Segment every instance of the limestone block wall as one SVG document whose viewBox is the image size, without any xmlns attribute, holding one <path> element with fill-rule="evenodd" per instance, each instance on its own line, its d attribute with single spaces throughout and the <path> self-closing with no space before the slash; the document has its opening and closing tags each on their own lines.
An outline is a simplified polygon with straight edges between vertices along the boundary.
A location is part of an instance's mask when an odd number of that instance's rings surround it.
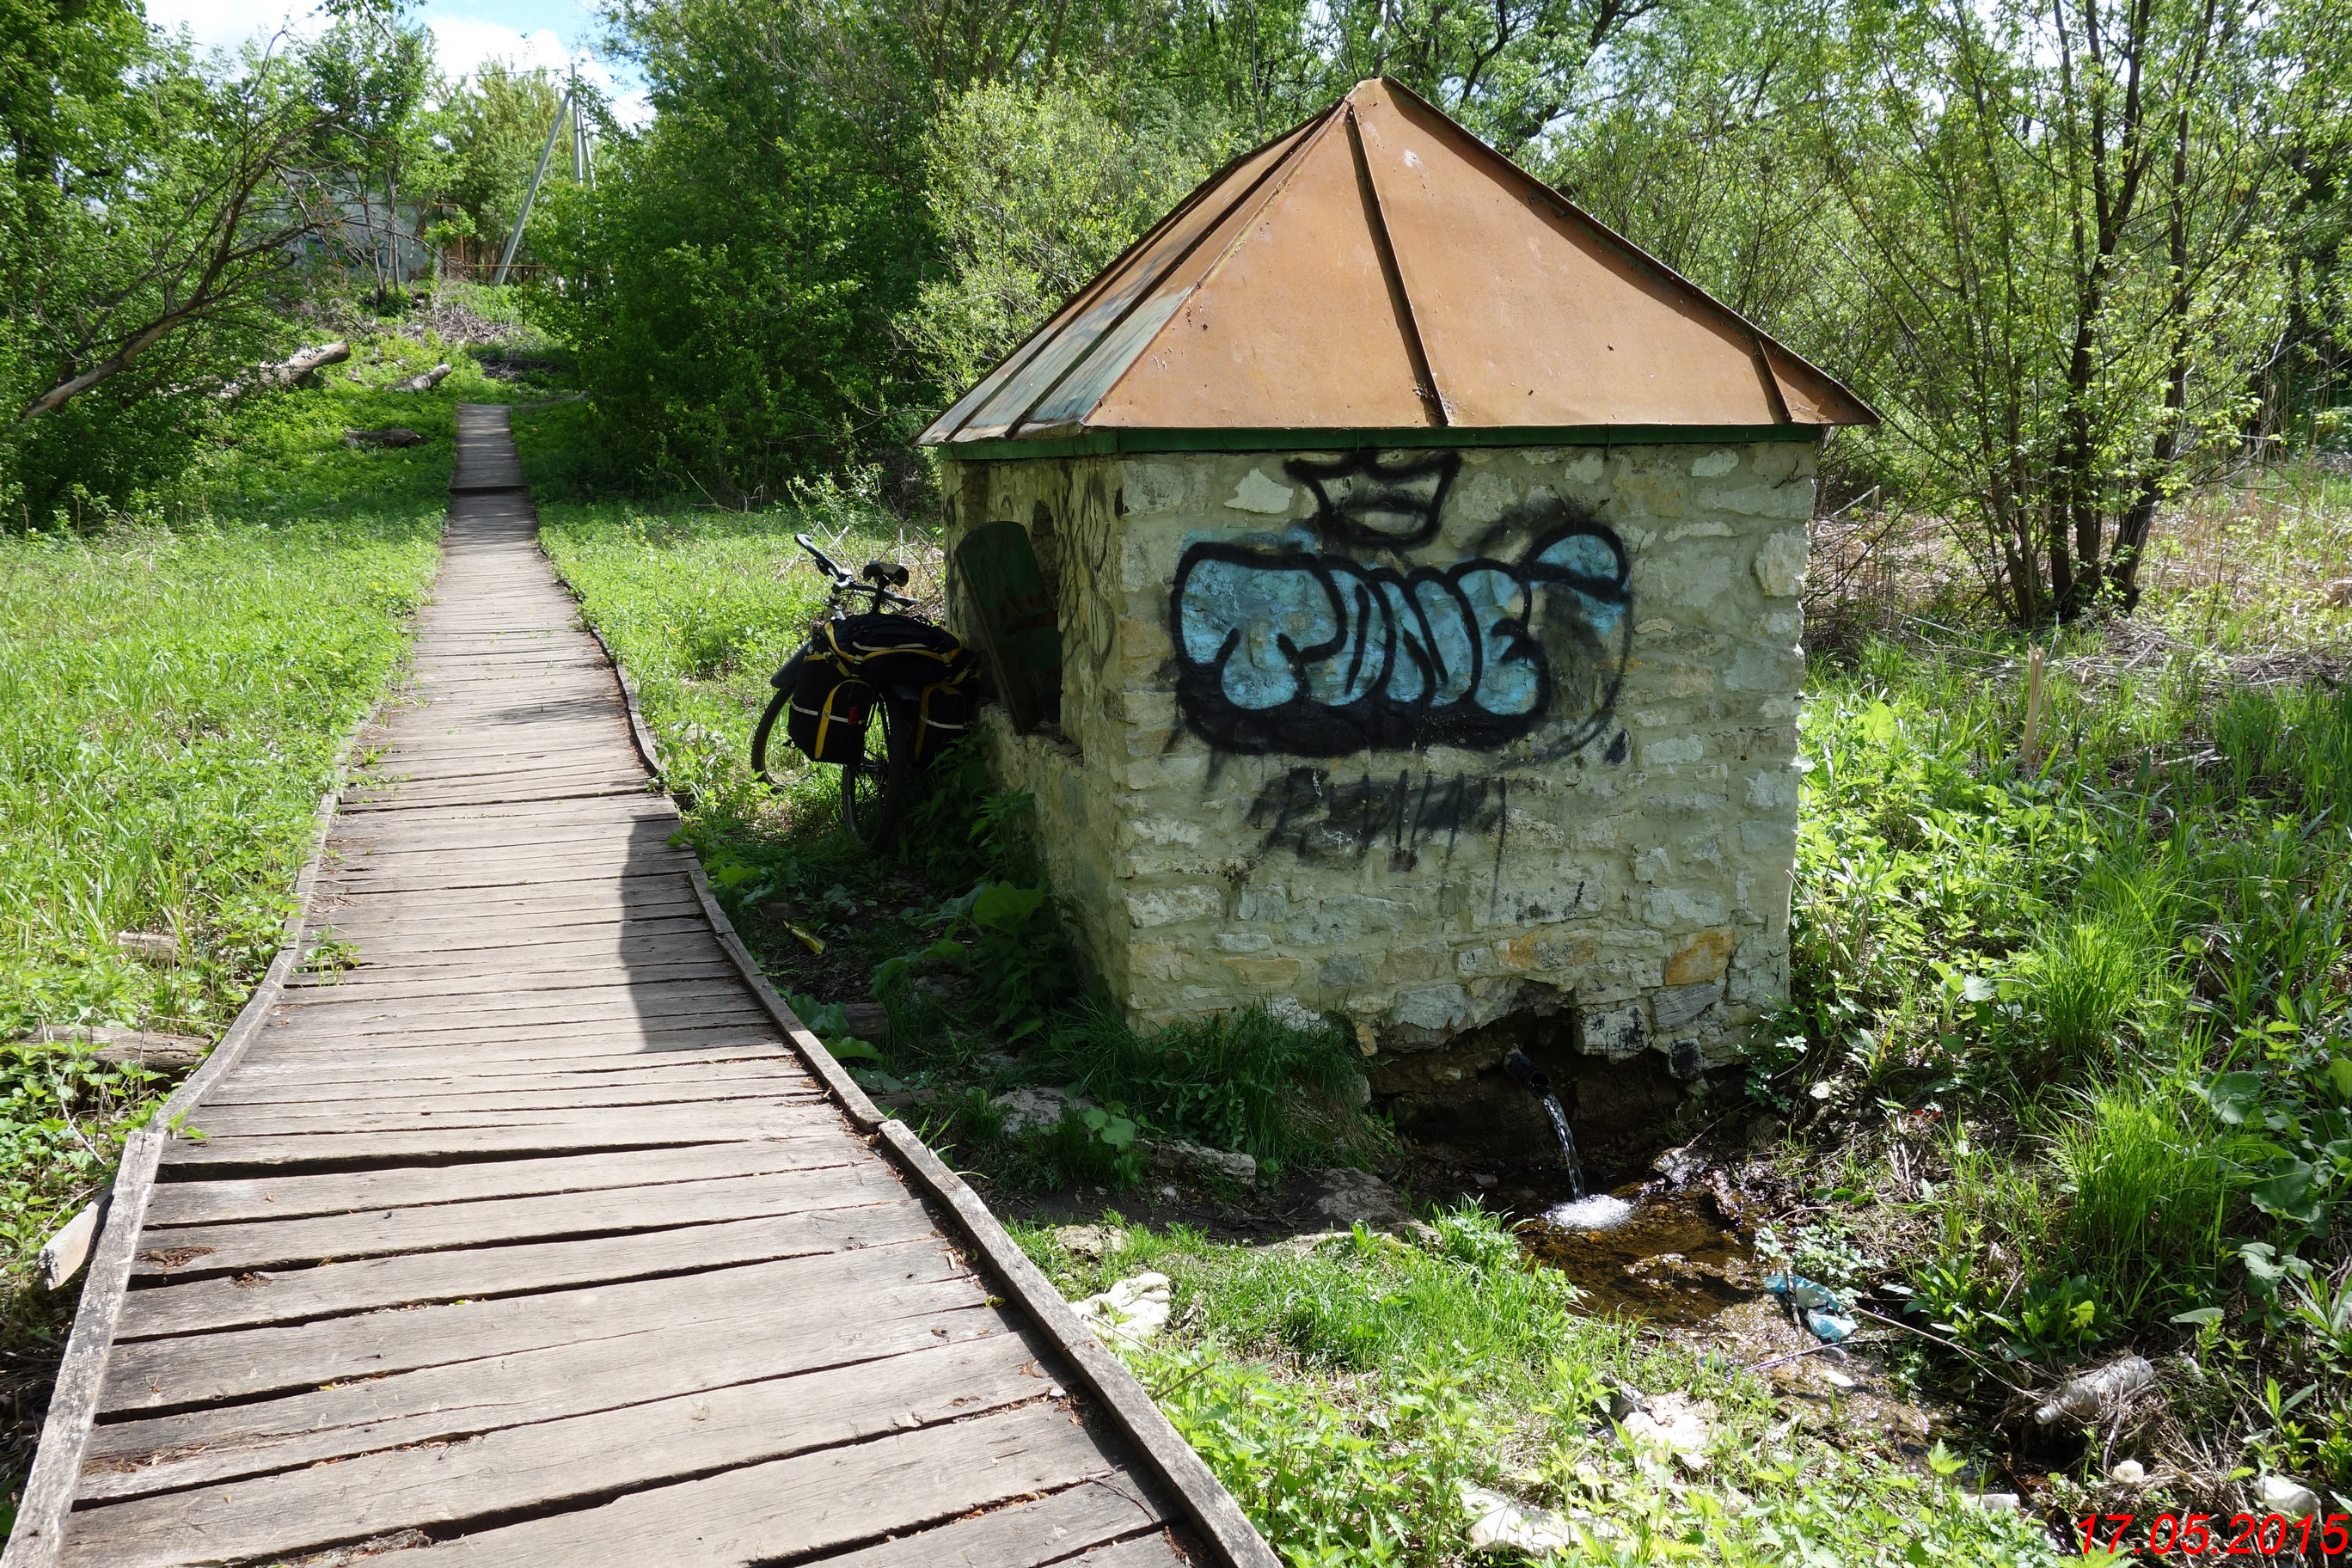
<svg viewBox="0 0 2352 1568">
<path fill-rule="evenodd" d="M 1579 1051 L 1618 1060 L 1657 1049 L 1684 1078 L 1729 1055 L 1759 1009 L 1784 994 L 1798 790 L 1795 764 L 1802 580 L 1815 460 L 1809 441 L 1746 444 L 1100 457 L 948 464 L 950 556 L 966 529 L 1009 519 L 1025 525 L 1059 607 L 1066 668 L 1060 729 L 1015 738 L 992 715 L 1001 773 L 1035 795 L 1051 874 L 1076 914 L 1083 950 L 1134 1018 L 1158 1021 L 1286 995 L 1353 1017 L 1365 1047 L 1392 1060 L 1528 1011 L 1563 1023 Z M 971 623 L 951 584 L 950 614 Z"/>
</svg>

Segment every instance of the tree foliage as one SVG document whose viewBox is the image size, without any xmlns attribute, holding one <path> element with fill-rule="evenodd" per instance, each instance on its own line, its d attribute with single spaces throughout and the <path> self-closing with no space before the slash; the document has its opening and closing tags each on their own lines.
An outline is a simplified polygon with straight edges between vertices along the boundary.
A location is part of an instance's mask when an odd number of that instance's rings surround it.
<svg viewBox="0 0 2352 1568">
<path fill-rule="evenodd" d="M 121 0 L 5 0 L 13 11 L 0 33 L 0 107 L 11 152 L 0 184 L 0 514 L 36 522 L 76 495 L 107 502 L 171 476 L 209 418 L 218 391 L 274 342 L 306 249 L 340 248 L 350 198 L 394 177 L 418 145 L 410 134 L 425 79 L 423 37 L 387 11 L 354 7 L 313 41 L 256 49 L 236 63 L 207 61 L 151 29 Z"/>
</svg>

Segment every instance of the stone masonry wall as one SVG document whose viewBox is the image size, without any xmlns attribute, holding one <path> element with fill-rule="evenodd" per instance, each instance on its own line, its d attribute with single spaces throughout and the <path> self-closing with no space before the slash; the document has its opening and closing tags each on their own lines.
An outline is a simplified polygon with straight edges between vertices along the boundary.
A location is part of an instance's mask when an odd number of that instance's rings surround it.
<svg viewBox="0 0 2352 1568">
<path fill-rule="evenodd" d="M 1729 1055 L 1759 1009 L 1784 993 L 1794 835 L 1801 584 L 1815 463 L 1810 443 L 1129 457 L 949 464 L 950 551 L 968 527 L 1009 518 L 1026 524 L 1061 610 L 1066 670 L 1061 731 L 1015 739 L 992 716 L 1002 773 L 1035 795 L 1052 876 L 1076 915 L 1084 951 L 1135 1018 L 1167 1019 L 1286 995 L 1353 1017 L 1366 1047 L 1394 1062 L 1517 1014 L 1559 1020 L 1581 1053 L 1617 1060 L 1657 1049 L 1682 1078 Z"/>
</svg>

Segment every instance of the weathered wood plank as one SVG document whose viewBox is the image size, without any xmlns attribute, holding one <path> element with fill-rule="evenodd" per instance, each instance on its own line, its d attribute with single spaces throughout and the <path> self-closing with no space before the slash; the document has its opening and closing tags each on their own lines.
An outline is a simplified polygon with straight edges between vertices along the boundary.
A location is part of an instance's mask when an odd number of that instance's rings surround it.
<svg viewBox="0 0 2352 1568">
<path fill-rule="evenodd" d="M 735 972 L 713 943 L 703 953 L 669 957 L 625 956 L 596 965 L 559 965 L 540 969 L 517 967 L 417 978 L 383 976 L 364 966 L 331 974 L 313 974 L 288 986 L 288 1006 L 445 998 L 454 1000 L 484 995 L 531 995 L 544 992 L 575 992 L 586 989 L 583 977 L 592 975 L 609 985 L 631 986 L 650 984 L 736 978 Z"/>
<path fill-rule="evenodd" d="M 1004 1335 L 1007 1324 L 968 1280 L 947 1280 L 902 1287 L 872 1298 L 867 1315 L 817 1318 L 782 1313 L 751 1321 L 751 1332 L 725 1323 L 643 1327 L 606 1336 L 285 1394 L 278 1397 L 110 1423 L 94 1432 L 84 1498 L 131 1497 L 611 1409 L 753 1381 L 865 1363 L 895 1354 Z"/>
<path fill-rule="evenodd" d="M 591 1506 L 637 1489 L 984 1415 L 1043 1397 L 1045 1384 L 1028 1372 L 1029 1352 L 1011 1334 L 971 1343 L 920 1351 L 859 1366 L 726 1387 L 628 1408 L 499 1431 L 443 1447 L 383 1452 L 205 1489 L 89 1508 L 77 1520 L 66 1562 L 95 1568 L 160 1568 L 286 1553 L 422 1525 L 444 1528 L 554 1505 Z"/>
<path fill-rule="evenodd" d="M 866 1310 L 868 1298 L 906 1287 L 964 1279 L 979 1300 L 978 1289 L 943 1244 L 921 1242 L 701 1272 L 688 1277 L 415 1309 L 400 1313 L 395 1326 L 373 1314 L 297 1326 L 238 1330 L 212 1334 L 129 1342 L 117 1346 L 101 1396 L 101 1411 L 160 1410 L 294 1392 L 347 1379 L 491 1357 L 659 1326 L 778 1320 L 780 1301 L 796 1301 L 803 1311 L 857 1314 Z"/>
<path fill-rule="evenodd" d="M 413 1552 L 417 1568 L 496 1563 L 508 1568 L 642 1568 L 644 1542 L 661 1541 L 665 1568 L 738 1568 L 742 1563 L 803 1556 L 943 1521 L 976 1509 L 1113 1474 L 1117 1467 L 1092 1433 L 1058 1408 L 1029 1406 L 629 1494 L 606 1504 L 482 1531 Z"/>
<path fill-rule="evenodd" d="M 349 1260 L 395 1254 L 658 1229 L 889 1202 L 905 1192 L 886 1168 L 872 1161 L 752 1175 L 565 1194 L 399 1207 L 270 1221 L 178 1226 L 147 1226 L 133 1271 L 138 1281 Z"/>
<path fill-rule="evenodd" d="M 260 1137 L 301 1133 L 421 1131 L 432 1129 L 550 1126 L 570 1122 L 582 1111 L 640 1107 L 652 1113 L 705 1105 L 730 1114 L 761 1106 L 804 1106 L 824 1101 L 822 1087 L 811 1083 L 738 1084 L 732 1092 L 665 1090 L 466 1097 L 439 1100 L 344 1103 L 313 1110 L 282 1104 L 255 1106 L 210 1102 L 189 1124 L 208 1136 Z"/>
<path fill-rule="evenodd" d="M 531 1155 L 789 1136 L 799 1131 L 837 1123 L 840 1112 L 828 1105 L 761 1105 L 730 1101 L 702 1107 L 577 1110 L 550 1124 L 355 1133 L 344 1135 L 292 1133 L 247 1137 L 230 1135 L 173 1142 L 163 1153 L 163 1165 L 181 1168 L 295 1166 L 338 1163 Z"/>
<path fill-rule="evenodd" d="M 886 1190 L 870 1202 L 608 1237 L 482 1247 L 273 1270 L 266 1268 L 131 1291 L 117 1331 L 122 1341 L 310 1321 L 393 1308 L 615 1283 L 916 1240 L 934 1234 L 933 1223 L 919 1205 Z"/>
<path fill-rule="evenodd" d="M 336 1032 L 299 1027 L 299 1021 L 281 1026 L 254 1065 L 257 1071 L 278 1068 L 309 1068 L 327 1065 L 372 1073 L 390 1066 L 425 1073 L 476 1066 L 489 1068 L 503 1065 L 536 1071 L 553 1062 L 614 1063 L 679 1058 L 699 1061 L 725 1052 L 762 1049 L 778 1044 L 781 1031 L 764 1016 L 730 1015 L 687 1019 L 672 1028 L 660 1019 L 643 1024 L 624 1020 L 585 1024 L 570 1028 L 541 1024 L 488 1030 L 452 1031 L 422 1028 L 410 1035 L 342 1041 Z"/>
<path fill-rule="evenodd" d="M 376 1079 L 354 1079 L 346 1072 L 322 1070 L 307 1082 L 243 1076 L 205 1100 L 210 1108 L 266 1105 L 315 1107 L 322 1116 L 365 1106 L 376 1109 L 450 1106 L 459 1109 L 514 1105 L 660 1103 L 702 1098 L 739 1098 L 766 1089 L 789 1093 L 817 1089 L 794 1060 L 782 1056 L 670 1068 L 412 1075 L 391 1075 Z"/>
<path fill-rule="evenodd" d="M 1153 1568 L 1184 1562 L 1169 1545 L 1161 1525 L 1166 1516 L 1160 1506 L 1141 1497 L 1138 1484 L 1125 1476 L 1108 1481 L 1082 1483 L 1037 1500 L 1016 1502 L 888 1542 L 820 1559 L 826 1568 L 1026 1568 L 1067 1562 L 1075 1568 Z M 1157 1547 L 1161 1556 L 1146 1550 L 1132 1558 L 1078 1552 L 1140 1532 L 1150 1532 L 1109 1549 L 1119 1553 L 1133 1546 Z"/>
<path fill-rule="evenodd" d="M 342 1173 L 293 1174 L 167 1182 L 155 1185 L 150 1203 L 151 1223 L 159 1226 L 189 1226 L 438 1205 L 750 1175 L 849 1163 L 865 1146 L 838 1124 L 793 1138 L 536 1159 L 391 1168 Z"/>
</svg>

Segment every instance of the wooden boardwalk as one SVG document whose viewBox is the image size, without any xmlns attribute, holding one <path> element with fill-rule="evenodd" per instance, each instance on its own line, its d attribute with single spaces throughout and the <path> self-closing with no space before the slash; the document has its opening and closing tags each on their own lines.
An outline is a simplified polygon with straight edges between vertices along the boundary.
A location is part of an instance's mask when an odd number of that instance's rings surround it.
<svg viewBox="0 0 2352 1568">
<path fill-rule="evenodd" d="M 1227 1497 L 966 1191 L 901 1125 L 885 1121 L 767 990 L 672 835 L 678 818 L 651 783 L 616 677 L 540 552 L 501 409 L 465 408 L 443 570 L 415 647 L 415 700 L 390 714 L 330 826 L 299 944 L 340 967 L 280 965 L 160 1128 L 128 1150 L 7 1563 L 98 1568 L 356 1561 L 583 1568 L 758 1563 L 1150 1565 L 1274 1562 Z"/>
</svg>

